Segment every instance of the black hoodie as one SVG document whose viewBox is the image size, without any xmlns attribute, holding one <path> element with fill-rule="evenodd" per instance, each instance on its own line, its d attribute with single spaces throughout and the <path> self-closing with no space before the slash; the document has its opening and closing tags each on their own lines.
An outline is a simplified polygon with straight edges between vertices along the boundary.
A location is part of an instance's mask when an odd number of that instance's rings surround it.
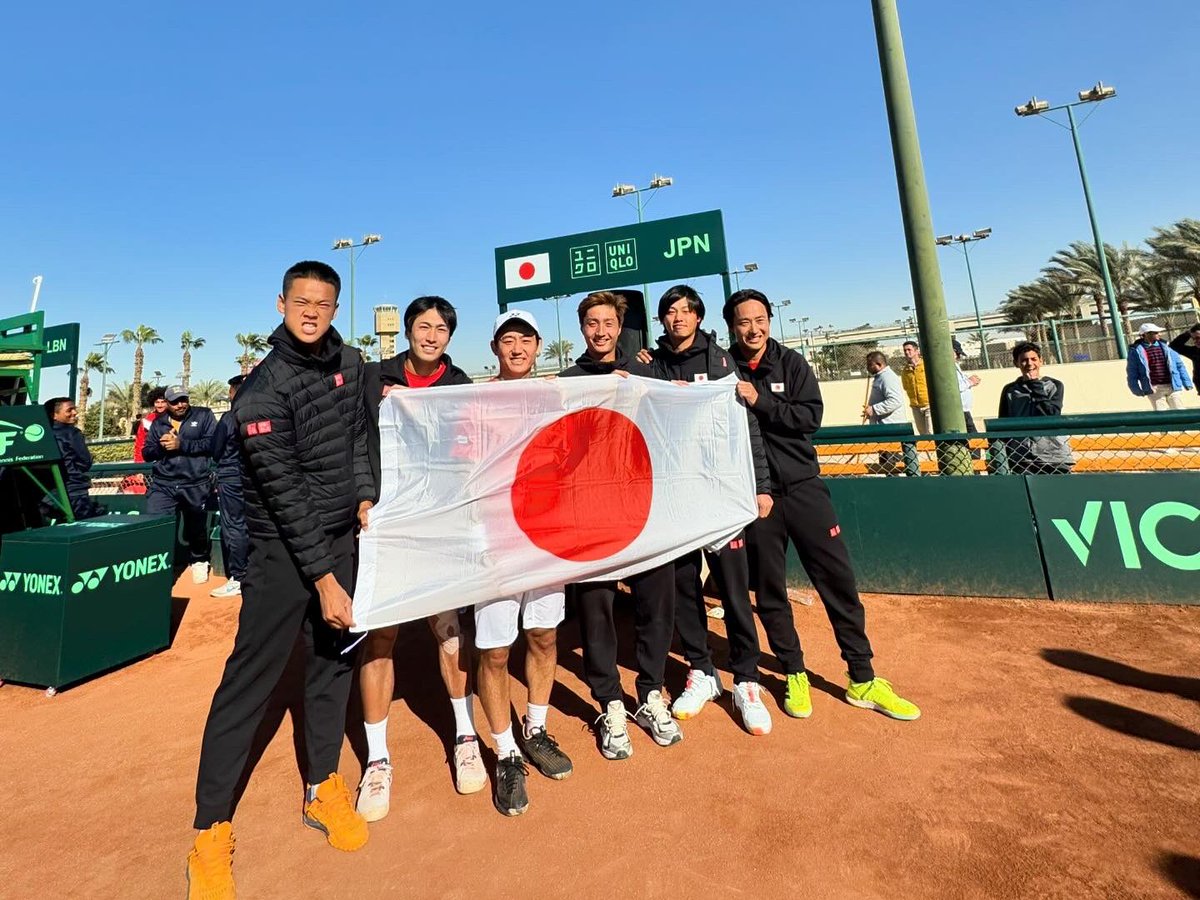
<svg viewBox="0 0 1200 900">
<path fill-rule="evenodd" d="M 681 352 L 675 352 L 666 336 L 659 338 L 657 347 L 653 354 L 653 368 L 658 377 L 664 380 L 675 380 L 689 382 L 714 381 L 730 376 L 741 377 L 731 354 L 718 344 L 715 332 L 706 333 L 698 330 L 691 345 Z M 754 413 L 747 409 L 747 414 L 757 493 L 766 494 L 770 492 L 769 469 L 759 423 Z"/>
<path fill-rule="evenodd" d="M 405 364 L 408 354 L 406 350 L 386 360 L 366 364 L 364 370 L 364 392 L 367 417 L 368 458 L 376 493 L 373 499 L 377 500 L 381 484 L 379 409 L 386 385 L 409 385 Z M 450 356 L 443 354 L 442 359 L 446 369 L 429 387 L 452 385 L 468 385 L 474 382 L 465 371 L 453 364 Z"/>
<path fill-rule="evenodd" d="M 329 536 L 344 533 L 355 527 L 358 504 L 376 496 L 367 453 L 367 419 L 363 399 L 363 361 L 359 351 L 346 347 L 333 327 L 314 351 L 298 341 L 281 324 L 269 338 L 272 350 L 249 375 L 234 400 L 233 408 L 243 455 L 247 531 L 252 537 L 281 539 L 293 555 L 303 576 L 311 582 L 334 570 L 334 563 Z"/>
<path fill-rule="evenodd" d="M 752 369 L 736 346 L 732 352 L 742 377 L 752 383 L 758 392 L 758 399 L 751 408 L 758 418 L 769 464 L 772 493 L 777 495 L 786 494 L 788 486 L 819 475 L 819 463 L 811 438 L 821 425 L 823 404 L 817 380 L 805 358 L 799 353 L 769 338 L 765 352 L 757 367 Z"/>
</svg>

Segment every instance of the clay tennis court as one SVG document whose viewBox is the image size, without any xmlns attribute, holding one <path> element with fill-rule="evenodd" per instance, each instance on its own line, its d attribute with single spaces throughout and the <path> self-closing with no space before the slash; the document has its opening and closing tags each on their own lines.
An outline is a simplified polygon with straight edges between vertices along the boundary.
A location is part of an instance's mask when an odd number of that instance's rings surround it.
<svg viewBox="0 0 1200 900">
<path fill-rule="evenodd" d="M 768 674 L 776 730 L 768 737 L 751 738 L 735 723 L 727 696 L 685 726 L 685 741 L 663 750 L 638 731 L 631 760 L 611 763 L 596 753 L 588 724 L 595 713 L 581 680 L 577 628 L 564 626 L 550 728 L 576 763 L 574 775 L 562 783 L 529 774 L 530 812 L 512 820 L 497 814 L 488 794 L 456 795 L 444 753 L 453 720 L 436 671 L 433 640 L 423 624 L 402 631 L 390 739 L 396 773 L 391 815 L 372 827 L 370 844 L 358 854 L 341 854 L 300 824 L 301 782 L 293 736 L 299 686 L 291 666 L 268 717 L 268 740 L 237 812 L 235 873 L 242 898 L 520 897 L 779 897 L 846 898 L 1093 897 L 1200 897 L 1200 609 L 874 596 L 865 598 L 879 671 L 923 707 L 920 721 L 900 724 L 841 701 L 842 668 L 820 605 L 794 607 L 815 685 L 813 719 L 795 722 L 778 712 L 783 683 Z M 171 649 L 46 699 L 41 690 L 12 685 L 0 688 L 0 755 L 4 768 L 4 814 L 0 818 L 0 897 L 183 898 L 197 752 L 204 718 L 235 630 L 237 605 L 180 582 L 175 603 L 178 628 Z M 358 715 L 353 711 L 353 741 L 343 751 L 342 774 L 356 782 L 361 770 Z M 680 690 L 686 669 L 676 655 L 668 668 L 668 687 Z M 726 650 L 720 623 L 714 623 L 718 664 Z"/>
</svg>

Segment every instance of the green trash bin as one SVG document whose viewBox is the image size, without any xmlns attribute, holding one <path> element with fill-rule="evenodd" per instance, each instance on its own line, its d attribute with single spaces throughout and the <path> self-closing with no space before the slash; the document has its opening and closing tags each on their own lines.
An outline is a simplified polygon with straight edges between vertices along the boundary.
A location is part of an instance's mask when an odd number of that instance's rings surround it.
<svg viewBox="0 0 1200 900">
<path fill-rule="evenodd" d="M 167 647 L 170 638 L 173 547 L 175 536 L 174 517 L 108 515 L 79 522 L 6 534 L 0 547 L 0 679 L 57 688 Z"/>
</svg>

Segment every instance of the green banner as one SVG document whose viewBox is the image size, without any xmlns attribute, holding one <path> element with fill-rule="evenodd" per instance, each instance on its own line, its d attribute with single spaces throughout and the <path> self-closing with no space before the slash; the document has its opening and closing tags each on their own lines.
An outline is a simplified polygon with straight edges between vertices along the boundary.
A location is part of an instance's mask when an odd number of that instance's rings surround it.
<svg viewBox="0 0 1200 900">
<path fill-rule="evenodd" d="M 77 364 L 80 326 L 77 322 L 45 327 L 43 334 L 43 344 L 42 367 L 46 368 L 67 365 L 73 366 Z"/>
<path fill-rule="evenodd" d="M 1200 568 L 1200 477 L 1187 471 L 1133 474 L 1085 474 L 1065 476 L 1028 476 L 1027 480 L 1053 598 L 1057 600 L 1120 601 L 1189 604 L 1200 603 L 1197 579 Z"/>
<path fill-rule="evenodd" d="M 501 308 L 516 302 L 559 295 L 569 295 L 630 286 L 671 281 L 728 272 L 722 213 L 717 210 L 495 248 L 497 295 Z"/>
<path fill-rule="evenodd" d="M 0 467 L 58 460 L 60 456 L 57 443 L 54 438 L 44 409 L 36 405 L 20 406 L 0 406 Z"/>
<path fill-rule="evenodd" d="M 893 478 L 833 478 L 826 481 L 838 517 L 842 536 L 851 555 L 861 591 L 949 596 L 1049 598 L 1023 478 L 1015 477 L 973 478 Z M 788 567 L 789 585 L 802 588 L 811 586 L 792 547 Z"/>
</svg>

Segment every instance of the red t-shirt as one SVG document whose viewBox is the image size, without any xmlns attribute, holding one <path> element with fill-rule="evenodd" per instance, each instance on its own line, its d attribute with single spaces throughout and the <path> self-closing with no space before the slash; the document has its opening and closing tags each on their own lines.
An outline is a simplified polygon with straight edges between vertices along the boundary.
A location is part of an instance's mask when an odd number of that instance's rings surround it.
<svg viewBox="0 0 1200 900">
<path fill-rule="evenodd" d="M 421 376 L 406 369 L 405 374 L 409 388 L 419 388 L 431 386 L 442 377 L 446 370 L 446 365 L 443 361 L 434 372 L 427 376 Z"/>
</svg>

